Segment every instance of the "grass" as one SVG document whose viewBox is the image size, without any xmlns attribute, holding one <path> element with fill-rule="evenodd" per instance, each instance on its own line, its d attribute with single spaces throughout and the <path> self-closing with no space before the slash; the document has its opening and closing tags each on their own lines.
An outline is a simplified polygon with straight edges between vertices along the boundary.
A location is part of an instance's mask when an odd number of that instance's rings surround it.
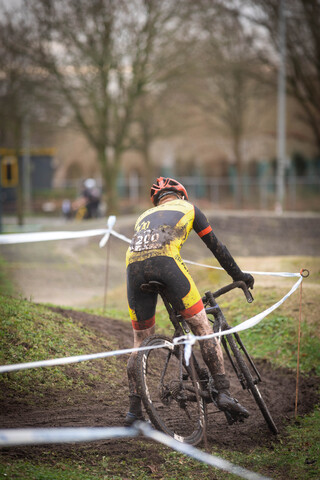
<svg viewBox="0 0 320 480">
<path fill-rule="evenodd" d="M 299 416 L 294 423 L 287 427 L 285 434 L 280 436 L 277 442 L 273 443 L 272 448 L 268 449 L 262 448 L 255 448 L 249 455 L 238 452 L 231 452 L 229 460 L 239 463 L 254 471 L 267 472 L 270 477 L 275 478 L 281 478 L 295 480 L 319 479 L 320 469 L 319 461 L 320 455 L 320 411 L 317 407 L 313 413 L 303 418 Z M 232 477 L 220 475 L 220 472 L 216 479 L 231 479 Z"/>
<path fill-rule="evenodd" d="M 113 350 L 116 346 L 115 342 L 110 339 L 97 339 L 95 335 L 81 326 L 43 306 L 36 305 L 28 301 L 0 295 L 0 316 L 1 320 L 0 339 L 1 343 L 0 364 L 6 364 L 32 362 L 46 359 L 85 354 L 89 352 L 96 353 L 97 343 L 100 351 Z M 68 369 L 59 367 L 32 369 L 4 374 L 0 378 L 1 391 L 0 395 L 7 395 L 9 390 L 32 398 L 35 393 L 40 396 L 50 388 L 58 392 L 66 388 L 79 389 L 86 388 L 86 382 L 90 376 L 98 373 L 95 362 L 86 362 L 78 364 L 72 364 Z M 106 365 L 106 377 L 114 375 L 115 363 L 113 358 Z"/>
<path fill-rule="evenodd" d="M 256 358 L 262 358 L 266 359 L 276 366 L 292 368 L 296 367 L 297 360 L 298 340 L 299 318 L 298 311 L 295 316 L 286 314 L 286 306 L 276 310 L 253 328 L 241 332 L 241 337 L 252 356 Z M 303 373 L 313 372 L 320 376 L 320 341 L 313 322 L 309 322 L 304 318 L 301 324 L 300 351 L 300 368 Z M 236 325 L 242 322 L 247 318 L 243 314 L 243 302 L 241 298 L 236 298 L 222 303 L 222 307 L 227 318 L 232 318 L 232 326 Z M 251 311 L 251 316 L 258 314 L 262 309 L 263 302 L 268 302 L 267 305 L 271 305 L 279 299 L 279 291 L 264 291 L 262 300 L 262 293 L 258 294 Z"/>
<path fill-rule="evenodd" d="M 89 467 L 84 463 L 78 463 L 76 466 L 74 463 L 63 461 L 57 462 L 56 465 L 52 466 L 40 463 L 32 463 L 22 460 L 15 460 L 14 462 L 4 461 L 0 466 L 0 474 L 1 478 L 15 479 L 50 480 L 100 480 L 104 478 L 102 468 L 97 469 L 91 466 Z"/>
<path fill-rule="evenodd" d="M 15 291 L 15 289 L 14 285 L 10 279 L 8 272 L 8 268 L 7 264 L 4 259 L 0 256 L 0 292 L 5 295 L 13 295 Z"/>
</svg>

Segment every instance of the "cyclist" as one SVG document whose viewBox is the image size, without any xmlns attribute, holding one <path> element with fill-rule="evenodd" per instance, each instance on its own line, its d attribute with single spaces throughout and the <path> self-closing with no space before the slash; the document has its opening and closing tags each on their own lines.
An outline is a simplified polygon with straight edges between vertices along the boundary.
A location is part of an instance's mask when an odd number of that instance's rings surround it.
<svg viewBox="0 0 320 480">
<path fill-rule="evenodd" d="M 212 329 L 206 314 L 199 292 L 180 255 L 180 249 L 193 228 L 234 281 L 243 280 L 249 288 L 253 288 L 254 278 L 240 269 L 226 247 L 219 241 L 201 210 L 188 201 L 188 195 L 184 186 L 174 179 L 159 177 L 151 189 L 151 199 L 154 207 L 144 212 L 138 219 L 135 225 L 135 232 L 126 256 L 127 272 L 127 290 L 129 311 L 133 327 L 134 347 L 139 347 L 144 339 L 155 332 L 155 314 L 157 299 L 157 293 L 142 291 L 140 287 L 151 280 L 158 281 L 166 285 L 169 299 L 174 307 L 185 319 L 195 335 L 202 336 L 212 333 Z M 250 416 L 248 411 L 229 394 L 230 383 L 225 373 L 223 355 L 220 343 L 213 339 L 199 341 L 203 358 L 211 373 L 218 393 L 217 404 L 222 411 L 227 411 L 241 418 Z M 125 419 L 125 425 L 130 426 L 134 421 L 143 419 L 140 396 L 137 391 L 135 375 L 136 353 L 132 353 L 128 361 L 127 370 L 129 386 L 129 410 Z"/>
</svg>

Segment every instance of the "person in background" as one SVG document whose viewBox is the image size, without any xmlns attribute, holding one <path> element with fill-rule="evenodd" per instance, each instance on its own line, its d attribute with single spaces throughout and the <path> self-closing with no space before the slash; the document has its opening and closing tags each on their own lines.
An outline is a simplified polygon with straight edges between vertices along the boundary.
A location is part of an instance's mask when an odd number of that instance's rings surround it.
<svg viewBox="0 0 320 480">
<path fill-rule="evenodd" d="M 97 218 L 99 215 L 99 207 L 101 198 L 100 191 L 97 185 L 95 180 L 91 178 L 85 180 L 84 184 L 84 188 L 82 192 L 82 196 L 85 200 L 85 204 L 87 209 L 87 214 L 86 218 Z"/>
<path fill-rule="evenodd" d="M 97 218 L 99 217 L 99 211 L 101 199 L 101 193 L 99 189 L 95 180 L 90 178 L 83 181 L 83 188 L 79 197 L 74 200 L 71 204 L 70 211 L 67 212 L 67 204 L 65 199 L 63 205 L 63 213 L 66 218 L 74 218 L 78 220 Z"/>
</svg>

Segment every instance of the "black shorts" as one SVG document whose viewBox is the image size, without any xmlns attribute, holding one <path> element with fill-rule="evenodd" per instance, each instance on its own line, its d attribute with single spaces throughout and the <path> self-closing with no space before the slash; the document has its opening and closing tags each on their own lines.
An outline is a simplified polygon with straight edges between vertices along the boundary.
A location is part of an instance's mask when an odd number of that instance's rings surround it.
<svg viewBox="0 0 320 480">
<path fill-rule="evenodd" d="M 189 318 L 200 312 L 203 308 L 203 304 L 198 290 L 194 282 L 180 256 L 173 257 L 163 256 L 157 256 L 141 261 L 130 263 L 127 268 L 127 291 L 129 312 L 134 330 L 143 330 L 152 327 L 155 323 L 155 315 L 157 300 L 157 294 L 152 292 L 143 292 L 140 288 L 142 284 L 152 280 L 163 283 L 167 288 L 168 299 L 177 311 L 185 318 Z"/>
</svg>

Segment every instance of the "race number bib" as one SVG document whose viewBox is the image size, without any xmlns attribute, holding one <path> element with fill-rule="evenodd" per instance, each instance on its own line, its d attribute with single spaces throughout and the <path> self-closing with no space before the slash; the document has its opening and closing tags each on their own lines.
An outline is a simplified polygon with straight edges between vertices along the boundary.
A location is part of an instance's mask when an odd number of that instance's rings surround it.
<svg viewBox="0 0 320 480">
<path fill-rule="evenodd" d="M 147 250 L 157 249 L 162 247 L 161 236 L 159 231 L 155 230 L 148 229 L 146 230 L 141 230 L 134 235 L 131 242 L 130 250 L 136 252 Z"/>
</svg>

